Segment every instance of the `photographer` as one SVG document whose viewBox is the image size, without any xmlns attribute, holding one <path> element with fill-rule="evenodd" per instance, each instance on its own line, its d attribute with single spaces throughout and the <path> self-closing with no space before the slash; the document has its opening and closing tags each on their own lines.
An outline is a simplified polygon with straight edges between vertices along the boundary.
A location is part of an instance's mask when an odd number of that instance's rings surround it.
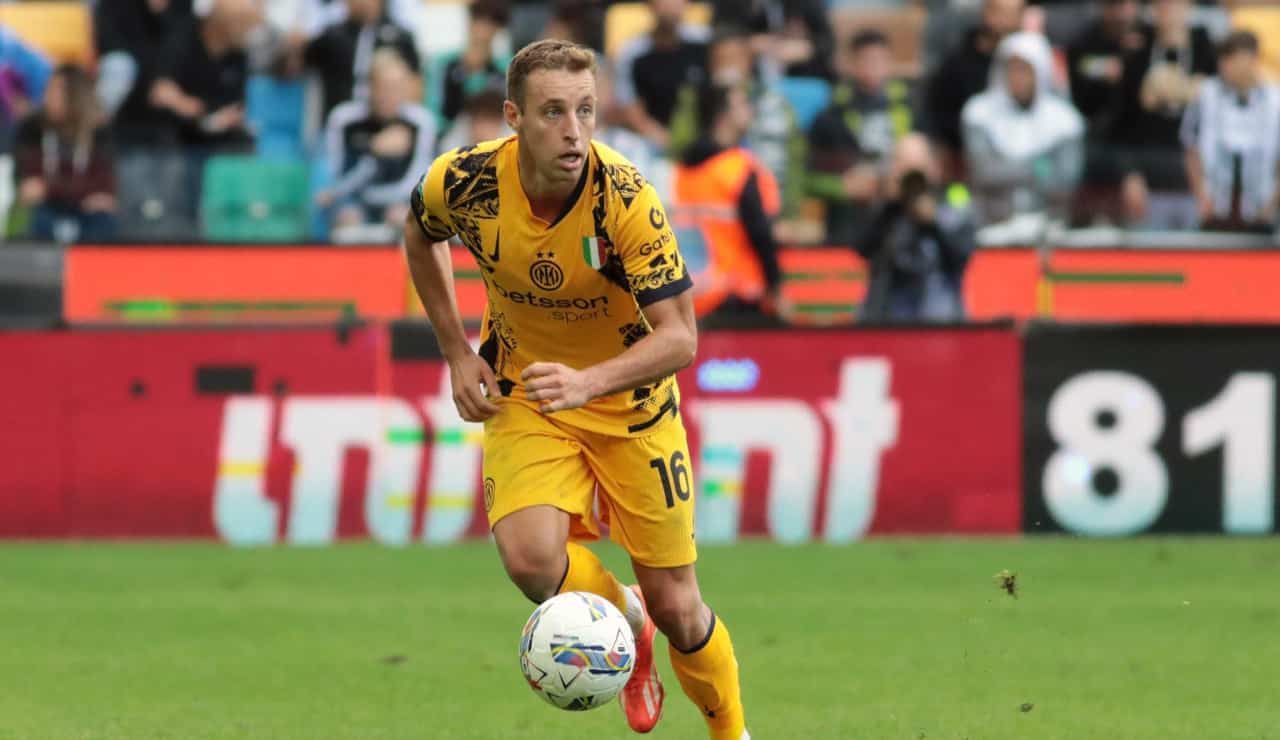
<svg viewBox="0 0 1280 740">
<path fill-rule="evenodd" d="M 933 184 L 937 169 L 926 139 L 919 135 L 910 135 L 901 140 L 895 152 L 893 174 L 886 185 L 892 199 L 880 207 L 854 246 L 868 262 L 869 284 L 860 319 L 867 322 L 900 321 L 963 321 L 962 278 L 967 261 L 975 246 L 975 230 L 967 212 L 940 201 Z"/>
</svg>

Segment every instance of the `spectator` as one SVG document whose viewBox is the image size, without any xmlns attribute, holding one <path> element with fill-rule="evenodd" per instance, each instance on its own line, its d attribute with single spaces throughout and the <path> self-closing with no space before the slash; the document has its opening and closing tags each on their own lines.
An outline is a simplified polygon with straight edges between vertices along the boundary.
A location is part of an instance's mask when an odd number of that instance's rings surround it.
<svg viewBox="0 0 1280 740">
<path fill-rule="evenodd" d="M 1067 204 L 1080 179 L 1083 163 L 1084 120 L 1069 102 L 1052 93 L 1052 51 L 1043 36 L 1021 31 L 1004 39 L 996 51 L 990 89 L 968 101 L 962 114 L 967 161 L 977 209 L 983 224 L 1003 221 L 1024 213 L 1056 211 Z"/>
<path fill-rule="evenodd" d="M 78 240 L 96 241 L 110 238 L 114 232 L 114 213 L 116 208 L 114 167 L 109 136 L 102 125 L 104 118 L 96 99 L 92 80 L 77 66 L 61 66 L 49 79 L 42 108 L 24 120 L 18 131 L 16 145 L 17 177 L 21 202 L 34 210 L 31 231 L 33 238 L 66 242 Z"/>
<path fill-rule="evenodd" d="M 593 139 L 620 153 L 638 169 L 653 186 L 664 204 L 670 204 L 672 169 L 671 162 L 663 158 L 645 139 L 629 129 L 622 122 L 623 116 L 613 94 L 612 76 L 607 64 L 599 64 L 596 74 L 596 126 Z"/>
<path fill-rule="evenodd" d="M 1220 46 L 1218 61 L 1219 75 L 1204 82 L 1183 118 L 1182 142 L 1185 149 L 1187 176 L 1197 200 L 1204 229 L 1268 233 L 1275 222 L 1280 189 L 1276 187 L 1280 162 L 1280 89 L 1262 80 L 1259 68 L 1259 43 L 1253 32 L 1237 31 L 1229 35 Z"/>
<path fill-rule="evenodd" d="M 334 229 L 375 224 L 399 227 L 407 214 L 408 198 L 418 178 L 426 171 L 435 154 L 436 132 L 435 120 L 425 108 L 411 101 L 413 75 L 399 55 L 390 49 L 376 52 L 370 66 L 369 99 L 365 101 L 353 100 L 340 105 L 329 115 L 325 133 L 329 159 L 339 180 L 316 197 L 319 204 L 326 207 L 337 204 Z"/>
<path fill-rule="evenodd" d="M 854 243 L 857 250 L 868 262 L 870 276 L 868 290 L 860 315 L 860 320 L 872 322 L 897 321 L 961 321 L 964 317 L 962 285 L 965 266 L 976 245 L 974 228 L 967 212 L 941 200 L 937 192 L 939 169 L 931 154 L 928 139 L 913 133 L 899 140 L 893 160 L 893 171 L 887 182 L 889 201 L 880 207 L 868 226 Z"/>
<path fill-rule="evenodd" d="M 506 27 L 509 16 L 509 7 L 506 0 L 477 0 L 470 7 L 467 45 L 462 51 L 448 56 L 443 64 L 441 112 L 445 121 L 451 121 L 460 113 L 467 98 L 485 89 L 504 91 L 507 60 L 495 55 L 493 50 L 494 38 Z"/>
<path fill-rule="evenodd" d="M 725 26 L 718 29 L 709 48 L 708 59 L 708 75 L 712 84 L 731 87 L 740 86 L 747 92 L 753 112 L 745 143 L 779 182 L 784 194 L 784 211 L 792 211 L 797 207 L 803 185 L 804 142 L 791 105 L 775 87 L 776 76 L 764 69 L 764 60 L 752 50 L 750 35 L 741 27 Z M 697 128 L 697 112 L 696 87 L 690 86 L 686 94 L 682 95 L 671 125 L 672 149 L 681 151 L 702 134 Z"/>
<path fill-rule="evenodd" d="M 1204 79 L 1216 73 L 1216 57 L 1212 42 L 1204 28 L 1190 25 L 1191 0 L 1154 0 L 1152 6 L 1154 25 L 1144 29 L 1144 43 L 1134 62 L 1126 67 L 1124 100 L 1125 112 L 1117 122 L 1114 138 L 1123 155 L 1120 160 L 1126 174 L 1123 187 L 1123 203 L 1128 221 L 1155 228 L 1194 229 L 1198 223 L 1196 204 L 1186 179 L 1179 131 L 1181 118 Z"/>
<path fill-rule="evenodd" d="M 619 53 L 615 93 L 620 104 L 624 106 L 629 126 L 642 135 L 660 150 L 667 151 L 670 143 L 669 126 L 676 107 L 679 91 L 689 84 L 700 85 L 706 80 L 706 62 L 709 33 L 706 28 L 687 25 L 682 21 L 689 0 L 649 0 L 657 24 L 652 32 L 634 39 Z"/>
<path fill-rule="evenodd" d="M 100 0 L 94 10 L 94 32 L 99 58 L 98 93 L 105 113 L 112 121 L 111 129 L 119 147 L 155 147 L 159 133 L 168 129 L 170 121 L 165 112 L 152 106 L 149 98 L 152 87 L 160 69 L 165 49 L 172 38 L 194 21 L 190 0 Z"/>
<path fill-rule="evenodd" d="M 342 23 L 351 17 L 351 5 L 344 0 L 286 0 L 289 4 L 296 7 L 297 26 L 308 40 L 318 37 L 331 27 Z M 416 21 L 416 0 L 391 0 L 387 3 L 386 14 L 391 22 L 402 28 L 413 28 Z"/>
<path fill-rule="evenodd" d="M 0 240 L 4 236 L 9 209 L 13 201 L 13 155 L 14 137 L 19 121 L 41 102 L 51 71 L 51 65 L 41 54 L 25 44 L 7 28 L 0 26 Z"/>
<path fill-rule="evenodd" d="M 1124 82 L 1126 65 L 1134 62 L 1143 42 L 1142 30 L 1139 24 L 1139 4 L 1137 0 L 1101 0 L 1101 12 L 1068 46 L 1068 72 L 1073 103 L 1086 120 L 1091 143 L 1106 144 L 1109 140 L 1115 123 L 1123 108 Z"/>
<path fill-rule="evenodd" d="M 779 192 L 774 178 L 747 149 L 739 146 L 753 117 L 749 101 L 743 87 L 710 86 L 699 93 L 699 129 L 705 133 L 685 154 L 675 171 L 672 223 L 677 229 L 682 251 L 694 280 L 694 309 L 700 317 L 718 309 L 770 313 L 781 309 L 781 276 L 772 224 L 779 208 Z"/>
<path fill-rule="evenodd" d="M 421 68 L 421 62 L 411 32 L 384 17 L 383 0 L 346 0 L 349 17 L 330 26 L 305 47 L 305 65 L 318 71 L 323 89 L 323 111 L 326 116 L 339 104 L 347 100 L 365 101 L 369 93 L 367 82 L 374 52 L 388 47 L 400 55 L 415 77 Z"/>
<path fill-rule="evenodd" d="M 604 41 L 604 7 L 598 0 L 555 0 L 546 23 L 542 28 L 539 38 L 561 39 L 588 46 L 597 50 L 603 49 Z"/>
<path fill-rule="evenodd" d="M 810 169 L 808 192 L 826 201 L 826 239 L 833 243 L 849 243 L 871 204 L 879 195 L 878 188 L 898 140 L 914 128 L 910 90 L 904 81 L 890 79 L 892 57 L 887 36 L 876 30 L 863 30 L 851 39 L 847 53 L 840 55 L 839 65 L 841 80 L 834 90 L 831 105 L 816 117 L 809 131 Z"/>
<path fill-rule="evenodd" d="M 199 156 L 248 150 L 253 142 L 243 117 L 249 64 L 244 50 L 249 34 L 262 20 L 255 0 L 216 0 L 208 16 L 187 26 L 172 37 L 163 52 L 149 96 L 152 105 L 168 112 L 181 144 Z"/>
<path fill-rule="evenodd" d="M 926 113 L 930 133 L 935 142 L 944 147 L 948 155 L 955 156 L 963 148 L 961 121 L 961 113 L 969 99 L 987 89 L 993 53 L 1002 40 L 1021 28 L 1025 0 L 984 0 L 981 25 L 969 32 L 959 48 L 944 57 L 929 82 L 926 97 Z"/>
<path fill-rule="evenodd" d="M 503 112 L 504 93 L 493 90 L 483 90 L 467 99 L 461 112 L 454 120 L 446 135 L 442 139 L 438 148 L 442 152 L 449 151 L 481 142 L 509 136 L 514 133 L 506 124 Z"/>
<path fill-rule="evenodd" d="M 1071 96 L 1076 107 L 1086 120 L 1086 163 L 1083 180 L 1092 189 L 1076 204 L 1088 220 L 1095 220 L 1103 213 L 1113 217 L 1116 189 L 1124 175 L 1122 160 L 1117 157 L 1115 134 L 1128 107 L 1124 98 L 1126 70 L 1136 65 L 1143 40 L 1139 17 L 1139 0 L 1100 0 L 1100 13 L 1068 44 L 1067 57 Z"/>
<path fill-rule="evenodd" d="M 787 76 L 817 77 L 830 80 L 833 76 L 830 64 L 835 48 L 834 36 L 828 17 L 827 5 L 820 0 L 718 0 L 715 4 L 714 24 L 718 26 L 726 24 L 743 24 L 752 35 L 751 41 L 753 50 L 783 70 Z"/>
</svg>

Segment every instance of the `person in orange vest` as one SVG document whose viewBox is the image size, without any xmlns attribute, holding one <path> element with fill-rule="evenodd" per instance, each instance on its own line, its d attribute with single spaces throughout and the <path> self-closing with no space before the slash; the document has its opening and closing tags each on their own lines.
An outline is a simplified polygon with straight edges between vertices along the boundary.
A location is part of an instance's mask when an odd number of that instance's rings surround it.
<svg viewBox="0 0 1280 740">
<path fill-rule="evenodd" d="M 773 221 L 780 207 L 780 191 L 774 175 L 741 143 L 752 120 L 753 112 L 746 93 L 741 86 L 707 86 L 699 93 L 699 128 L 702 136 L 688 148 L 674 172 L 673 184 L 672 225 L 693 280 L 695 310 L 699 319 L 717 310 L 769 314 L 785 313 L 780 291 L 781 281 L 777 244 L 773 234 Z"/>
</svg>

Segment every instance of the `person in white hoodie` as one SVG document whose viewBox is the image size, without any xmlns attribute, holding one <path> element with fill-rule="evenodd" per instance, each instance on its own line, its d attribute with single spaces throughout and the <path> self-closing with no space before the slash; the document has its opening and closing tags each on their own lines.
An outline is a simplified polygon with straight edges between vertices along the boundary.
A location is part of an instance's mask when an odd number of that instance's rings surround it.
<svg viewBox="0 0 1280 740">
<path fill-rule="evenodd" d="M 1021 214 L 1043 212 L 1061 216 L 1081 178 L 1084 159 L 1084 119 L 1069 101 L 1055 92 L 1052 77 L 1052 53 L 1047 40 L 1039 34 L 1020 31 L 1005 38 L 996 49 L 988 90 L 970 99 L 962 111 L 962 131 L 975 209 L 981 224 L 999 223 Z"/>
</svg>

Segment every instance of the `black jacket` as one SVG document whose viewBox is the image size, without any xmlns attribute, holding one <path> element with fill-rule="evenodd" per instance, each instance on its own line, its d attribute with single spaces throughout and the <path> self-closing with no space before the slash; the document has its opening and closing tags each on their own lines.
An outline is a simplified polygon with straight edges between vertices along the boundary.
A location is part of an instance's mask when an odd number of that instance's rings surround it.
<svg viewBox="0 0 1280 740">
<path fill-rule="evenodd" d="M 356 94 L 367 79 L 369 66 L 374 50 L 390 47 L 400 54 L 415 75 L 420 69 L 421 63 L 412 34 L 389 20 L 384 20 L 367 28 L 350 19 L 329 27 L 319 36 L 308 44 L 305 54 L 306 65 L 320 72 L 323 90 L 324 112 L 326 116 L 339 104 L 351 99 L 364 100 L 365 94 Z"/>
<path fill-rule="evenodd" d="M 146 0 L 99 0 L 94 12 L 94 35 L 99 57 L 114 52 L 123 52 L 129 55 L 137 66 L 137 74 L 133 87 L 116 114 L 113 126 L 118 141 L 125 145 L 143 145 L 154 147 L 157 143 L 157 132 L 170 129 L 170 119 L 167 113 L 150 105 L 149 96 L 152 85 L 162 67 L 164 53 L 174 37 L 185 30 L 194 20 L 190 0 L 172 0 L 162 13 L 152 13 Z"/>
<path fill-rule="evenodd" d="M 1072 101 L 1087 121 L 1089 134 L 1109 139 L 1124 113 L 1126 92 L 1123 75 L 1137 62 L 1137 41 L 1131 46 L 1127 45 L 1129 36 L 1140 37 L 1141 29 L 1135 28 L 1127 32 L 1125 39 L 1117 40 L 1107 33 L 1101 20 L 1094 20 L 1068 45 L 1067 56 Z M 1124 66 L 1121 78 L 1113 81 L 1102 76 L 1098 67 L 1115 60 Z"/>
<path fill-rule="evenodd" d="M 804 26 L 806 35 L 813 44 L 813 54 L 808 60 L 790 65 L 786 70 L 787 76 L 818 77 L 831 80 L 834 74 L 830 64 L 835 48 L 835 39 L 824 0 L 717 0 L 715 4 L 714 25 L 730 24 L 743 26 L 751 33 L 777 33 L 793 20 Z"/>
<path fill-rule="evenodd" d="M 964 106 L 971 97 L 986 90 L 988 86 L 992 54 L 981 51 L 978 47 L 979 34 L 984 33 L 981 29 L 973 29 L 966 36 L 962 45 L 942 60 L 928 84 L 925 106 L 928 132 L 935 138 L 957 152 L 962 150 L 961 115 Z"/>
<path fill-rule="evenodd" d="M 975 231 L 967 214 L 939 204 L 934 224 L 920 224 L 908 215 L 903 204 L 895 201 L 883 205 L 855 242 L 855 250 L 868 261 L 869 281 L 867 295 L 861 311 L 862 320 L 877 321 L 960 320 L 964 316 L 961 287 L 964 269 L 975 246 Z"/>
</svg>

